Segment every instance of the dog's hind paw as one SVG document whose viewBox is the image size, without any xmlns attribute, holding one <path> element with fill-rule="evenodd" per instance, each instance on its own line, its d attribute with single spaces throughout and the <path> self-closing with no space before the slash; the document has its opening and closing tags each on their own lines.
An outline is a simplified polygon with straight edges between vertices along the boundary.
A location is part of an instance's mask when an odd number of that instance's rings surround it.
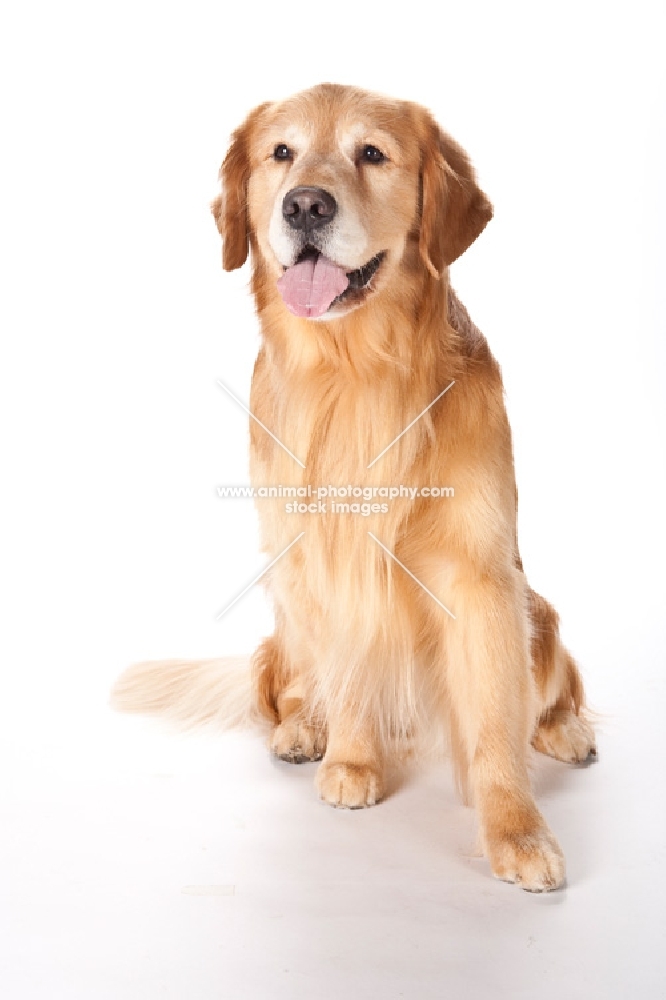
<svg viewBox="0 0 666 1000">
<path fill-rule="evenodd" d="M 589 722 L 583 717 L 575 714 L 570 710 L 560 710 L 550 718 L 539 723 L 531 743 L 537 751 L 567 763 L 581 763 L 596 760 L 597 752 L 594 732 Z"/>
<path fill-rule="evenodd" d="M 287 719 L 274 728 L 270 741 L 270 749 L 279 759 L 292 763 L 298 764 L 310 761 L 321 760 L 325 751 L 325 738 L 323 732 L 301 720 L 292 717 Z"/>
</svg>

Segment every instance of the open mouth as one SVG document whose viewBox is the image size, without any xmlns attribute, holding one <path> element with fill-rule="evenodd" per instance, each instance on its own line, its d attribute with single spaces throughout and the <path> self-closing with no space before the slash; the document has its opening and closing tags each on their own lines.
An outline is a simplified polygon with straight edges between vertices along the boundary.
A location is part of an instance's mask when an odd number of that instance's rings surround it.
<svg viewBox="0 0 666 1000">
<path fill-rule="evenodd" d="M 316 318 L 324 314 L 335 304 L 351 301 L 359 302 L 370 287 L 372 281 L 386 255 L 385 251 L 379 253 L 359 268 L 348 272 L 325 256 L 313 246 L 306 245 L 293 265 L 285 270 L 278 282 L 278 288 L 286 306 L 294 315 L 310 318 Z"/>
<path fill-rule="evenodd" d="M 336 298 L 343 298 L 351 292 L 360 290 L 367 286 L 376 273 L 382 261 L 385 256 L 385 252 L 380 252 L 359 268 L 349 272 L 345 272 L 349 282 L 347 288 Z M 323 255 L 314 247 L 307 245 L 298 256 L 296 264 L 306 260 L 311 260 L 316 263 Z"/>
</svg>

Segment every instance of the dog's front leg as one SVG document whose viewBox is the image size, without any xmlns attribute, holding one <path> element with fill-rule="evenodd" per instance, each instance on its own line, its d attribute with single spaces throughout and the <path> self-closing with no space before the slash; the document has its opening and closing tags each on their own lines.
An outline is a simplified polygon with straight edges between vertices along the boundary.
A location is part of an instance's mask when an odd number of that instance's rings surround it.
<svg viewBox="0 0 666 1000">
<path fill-rule="evenodd" d="M 456 731 L 459 735 L 470 786 L 479 817 L 483 845 L 495 876 L 535 892 L 557 888 L 564 882 L 565 870 L 563 854 L 534 802 L 528 779 L 527 756 L 534 715 L 534 689 L 529 657 L 529 642 L 524 575 L 513 567 L 483 572 L 470 566 L 459 566 L 451 585 L 450 600 L 457 620 L 445 623 L 446 681 Z"/>
<path fill-rule="evenodd" d="M 316 775 L 316 786 L 322 800 L 336 807 L 356 809 L 374 805 L 382 798 L 383 790 L 382 762 L 377 740 L 370 726 L 362 728 L 351 713 L 338 712 L 328 719 L 328 739 L 326 753 Z"/>
</svg>

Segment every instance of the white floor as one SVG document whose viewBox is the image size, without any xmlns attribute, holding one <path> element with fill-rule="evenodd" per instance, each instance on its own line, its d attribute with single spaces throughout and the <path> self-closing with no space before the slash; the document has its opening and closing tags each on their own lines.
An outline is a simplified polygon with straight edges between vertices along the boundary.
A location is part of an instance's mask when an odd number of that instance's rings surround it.
<svg viewBox="0 0 666 1000">
<path fill-rule="evenodd" d="M 385 998 L 650 998 L 666 996 L 664 868 L 663 730 L 660 725 L 665 688 L 662 669 L 643 662 L 640 688 L 613 683 L 619 671 L 609 664 L 598 764 L 577 770 L 540 758 L 534 775 L 540 803 L 569 858 L 567 889 L 540 897 L 491 879 L 486 861 L 474 856 L 474 816 L 456 801 L 447 768 L 433 767 L 412 776 L 378 808 L 360 812 L 335 811 L 317 802 L 312 783 L 315 765 L 293 766 L 271 760 L 259 736 L 249 733 L 188 737 L 167 733 L 153 722 L 115 716 L 98 701 L 37 720 L 33 733 L 6 723 L 0 835 L 1 927 L 0 995 L 9 999 L 148 1000 L 153 997 L 276 1000 L 306 996 L 325 1000 Z"/>
</svg>

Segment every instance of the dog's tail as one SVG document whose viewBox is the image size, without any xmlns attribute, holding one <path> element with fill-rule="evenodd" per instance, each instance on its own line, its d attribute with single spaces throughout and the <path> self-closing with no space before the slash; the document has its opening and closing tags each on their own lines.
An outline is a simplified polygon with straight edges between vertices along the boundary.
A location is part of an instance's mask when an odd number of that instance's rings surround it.
<svg viewBox="0 0 666 1000">
<path fill-rule="evenodd" d="M 259 722 L 254 706 L 253 688 L 250 656 L 240 656 L 196 661 L 176 660 L 142 662 L 129 667 L 117 680 L 111 692 L 110 701 L 112 707 L 121 712 L 158 715 L 186 729 L 204 725 L 222 729 L 245 728 Z"/>
</svg>

